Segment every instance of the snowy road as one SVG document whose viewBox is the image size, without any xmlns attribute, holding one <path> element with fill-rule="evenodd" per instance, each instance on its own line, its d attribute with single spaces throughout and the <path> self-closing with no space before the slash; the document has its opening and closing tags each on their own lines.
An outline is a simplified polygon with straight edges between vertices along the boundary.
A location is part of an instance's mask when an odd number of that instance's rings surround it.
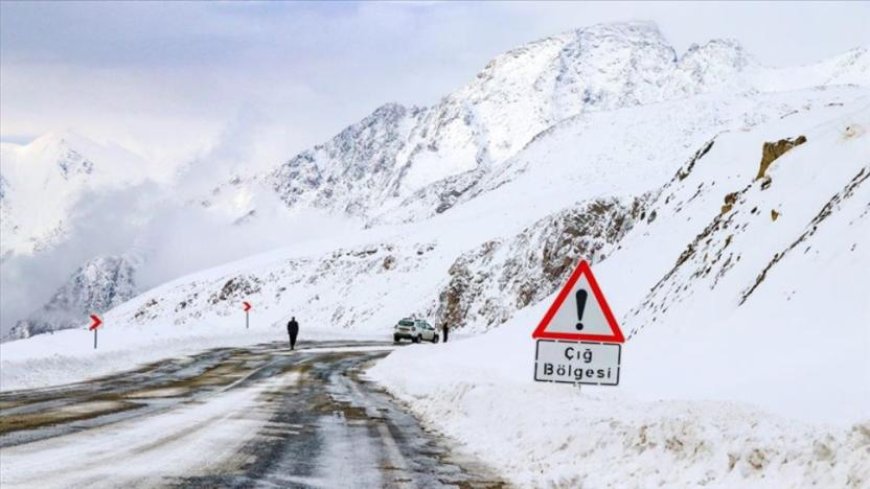
<svg viewBox="0 0 870 489">
<path fill-rule="evenodd" d="M 447 442 L 423 430 L 415 418 L 403 411 L 392 399 L 359 376 L 362 367 L 388 353 L 389 344 L 327 342 L 311 343 L 291 354 L 278 343 L 249 348 L 212 350 L 198 355 L 165 361 L 134 371 L 89 382 L 45 389 L 2 393 L 0 399 L 0 482 L 4 488 L 147 487 L 505 487 L 485 467 L 452 454 Z"/>
</svg>

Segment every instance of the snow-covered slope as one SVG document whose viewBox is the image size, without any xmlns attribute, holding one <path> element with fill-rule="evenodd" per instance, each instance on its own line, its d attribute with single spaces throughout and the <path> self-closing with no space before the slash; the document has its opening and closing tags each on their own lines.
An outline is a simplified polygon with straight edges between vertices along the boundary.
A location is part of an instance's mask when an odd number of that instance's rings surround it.
<svg viewBox="0 0 870 489">
<path fill-rule="evenodd" d="M 637 372 L 626 371 L 635 389 L 656 394 L 669 391 L 676 397 L 691 395 L 764 401 L 769 407 L 802 415 L 853 419 L 870 413 L 870 396 L 865 383 L 852 384 L 868 371 L 868 328 L 870 317 L 862 276 L 870 258 L 866 250 L 870 236 L 870 140 L 865 129 L 870 126 L 870 105 L 864 97 L 851 107 L 825 107 L 772 121 L 753 130 L 724 132 L 678 169 L 640 219 L 595 269 L 628 337 L 626 362 L 638 361 Z M 756 179 L 764 142 L 803 135 L 808 140 L 773 161 L 764 178 Z M 694 381 L 690 386 L 680 382 L 656 383 L 652 377 L 667 374 Z M 798 404 L 783 394 L 786 389 L 795 397 L 810 396 Z M 766 385 L 764 389 L 739 390 L 754 383 Z M 831 380 L 831 367 L 844 375 Z M 708 381 L 725 373 L 730 380 Z M 710 377 L 697 374 L 709 365 Z M 687 363 L 694 366 L 691 372 L 683 372 Z"/>
<path fill-rule="evenodd" d="M 870 314 L 865 276 L 870 264 L 870 106 L 865 96 L 849 108 L 834 106 L 793 114 L 750 130 L 722 133 L 679 169 L 648 208 L 645 219 L 634 226 L 608 257 L 593 268 L 628 337 L 622 353 L 621 385 L 617 388 L 585 386 L 581 389 L 532 382 L 534 343 L 529 335 L 555 296 L 520 311 L 496 331 L 439 348 L 411 347 L 394 353 L 370 372 L 434 427 L 459 440 L 464 449 L 492 464 L 522 487 L 827 487 L 862 488 L 870 482 L 870 381 Z M 807 141 L 776 157 L 759 179 L 764 143 L 803 136 Z"/>
</svg>

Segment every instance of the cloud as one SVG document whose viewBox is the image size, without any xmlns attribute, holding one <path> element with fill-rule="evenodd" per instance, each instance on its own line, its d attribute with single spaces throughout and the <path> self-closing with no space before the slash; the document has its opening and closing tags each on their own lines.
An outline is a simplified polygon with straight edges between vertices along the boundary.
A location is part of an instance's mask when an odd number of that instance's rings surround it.
<svg viewBox="0 0 870 489">
<path fill-rule="evenodd" d="M 134 237 L 143 224 L 144 212 L 159 201 L 160 187 L 152 183 L 144 183 L 132 188 L 95 195 L 85 195 L 69 219 L 74 231 L 69 238 L 57 246 L 34 255 L 16 255 L 5 257 L 0 265 L 0 288 L 3 292 L 0 296 L 0 333 L 5 334 L 15 323 L 47 302 L 55 292 L 79 266 L 96 255 L 121 253 L 128 250 L 134 242 Z"/>
<path fill-rule="evenodd" d="M 354 222 L 312 213 L 301 215 L 291 213 L 275 194 L 265 189 L 250 189 L 244 186 L 224 186 L 217 197 L 211 193 L 217 185 L 226 183 L 230 176 L 254 171 L 255 162 L 265 160 L 259 140 L 275 136 L 262 133 L 271 127 L 267 118 L 259 113 L 252 111 L 238 113 L 221 131 L 215 143 L 182 168 L 182 172 L 171 185 L 149 181 L 113 190 L 101 190 L 84 194 L 73 204 L 71 213 L 65 223 L 69 233 L 59 245 L 32 256 L 13 255 L 4 257 L 0 267 L 0 337 L 18 321 L 45 304 L 81 265 L 95 256 L 131 253 L 142 260 L 142 266 L 136 273 L 137 284 L 142 291 L 186 274 L 278 248 L 297 245 L 326 236 L 338 226 L 354 226 Z M 231 224 L 251 209 L 256 209 L 255 217 L 240 224 Z M 202 200 L 223 198 L 223 205 L 202 206 Z"/>
</svg>

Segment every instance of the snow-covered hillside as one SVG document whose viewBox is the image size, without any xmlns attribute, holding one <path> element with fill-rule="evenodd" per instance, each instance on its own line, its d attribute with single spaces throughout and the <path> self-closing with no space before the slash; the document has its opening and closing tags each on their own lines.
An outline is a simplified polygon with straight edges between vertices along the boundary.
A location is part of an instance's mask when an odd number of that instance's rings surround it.
<svg viewBox="0 0 870 489">
<path fill-rule="evenodd" d="M 370 372 L 431 425 L 460 441 L 466 451 L 489 462 L 523 487 L 613 487 L 658 485 L 668 487 L 865 487 L 870 481 L 870 381 L 870 315 L 864 276 L 870 265 L 870 104 L 865 97 L 849 111 L 834 107 L 791 115 L 753 130 L 723 133 L 677 171 L 648 208 L 646 216 L 594 270 L 629 337 L 623 349 L 622 382 L 618 388 L 557 386 L 532 382 L 534 344 L 530 334 L 554 296 L 520 312 L 495 332 L 439 348 L 413 347 L 396 352 Z M 787 137 L 807 141 L 779 155 L 760 177 L 763 142 L 776 142 Z"/>
<path fill-rule="evenodd" d="M 316 239 L 299 236 L 294 246 L 174 281 L 146 292 L 106 315 L 117 324 L 164 324 L 193 325 L 217 322 L 236 311 L 241 300 L 252 299 L 267 322 L 278 321 L 295 310 L 313 322 L 351 330 L 384 330 L 400 315 L 419 314 L 448 319 L 455 325 L 479 331 L 502 323 L 520 309 L 555 291 L 565 271 L 582 255 L 596 261 L 621 245 L 620 240 L 636 221 L 664 212 L 650 206 L 677 169 L 698 160 L 725 132 L 742 134 L 756 126 L 784 121 L 806 112 L 808 118 L 854 109 L 867 101 L 860 89 L 835 89 L 794 94 L 729 97 L 704 96 L 690 102 L 678 101 L 587 115 L 566 120 L 538 138 L 504 166 L 505 171 L 488 180 L 483 192 L 458 199 L 455 207 L 430 219 L 398 225 L 378 225 L 352 234 L 328 232 Z M 740 147 L 748 154 L 758 153 L 766 135 L 758 135 Z M 687 242 L 698 233 L 690 227 L 685 238 Z M 577 148 L 583 148 L 583 161 L 577 161 Z M 675 112 L 676 107 L 688 107 L 694 110 Z"/>
<path fill-rule="evenodd" d="M 657 253 L 648 286 L 638 280 L 638 296 L 625 307 L 640 306 L 645 292 L 667 272 L 689 243 L 705 228 L 723 203 L 724 195 L 747 186 L 728 183 L 740 177 L 726 172 L 700 191 L 694 186 L 684 192 L 708 195 L 711 202 L 696 213 L 682 210 L 683 199 L 661 197 L 676 188 L 676 183 L 686 184 L 714 149 L 730 148 L 756 168 L 763 143 L 799 135 L 818 122 L 862 110 L 868 101 L 865 89 L 844 88 L 779 94 L 730 97 L 703 96 L 695 99 L 592 114 L 567 120 L 541 136 L 507 164 L 501 181 L 493 179 L 490 190 L 462 200 L 450 211 L 416 223 L 374 226 L 355 233 L 326 231 L 316 238 L 299 237 L 293 246 L 176 280 L 144 293 L 106 314 L 106 324 L 207 329 L 219 324 L 236 324 L 241 300 L 254 302 L 259 325 L 274 325 L 293 313 L 313 324 L 352 331 L 387 331 L 397 317 L 412 314 L 446 318 L 473 331 L 485 330 L 508 320 L 515 312 L 555 291 L 569 265 L 582 256 L 605 263 L 632 238 L 632 226 L 663 226 L 658 236 L 678 248 L 670 258 Z M 677 213 L 679 220 L 666 225 L 669 212 Z M 694 109 L 681 113 L 674 108 L 688 106 Z M 580 162 L 576 148 L 584 148 Z"/>
</svg>

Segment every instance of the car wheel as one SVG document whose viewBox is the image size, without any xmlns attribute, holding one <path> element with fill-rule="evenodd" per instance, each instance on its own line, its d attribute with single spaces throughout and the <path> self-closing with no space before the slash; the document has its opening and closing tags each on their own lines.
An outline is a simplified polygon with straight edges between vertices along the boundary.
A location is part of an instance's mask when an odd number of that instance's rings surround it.
<svg viewBox="0 0 870 489">
<path fill-rule="evenodd" d="M 438 335 L 434 335 L 432 341 L 432 343 L 437 343 L 441 340 L 440 339 Z"/>
<path fill-rule="evenodd" d="M 400 339 L 397 335 L 395 336 L 394 337 L 394 343 L 400 343 Z"/>
<path fill-rule="evenodd" d="M 420 343 L 421 339 L 421 338 L 418 334 L 413 340 L 414 343 Z"/>
</svg>

